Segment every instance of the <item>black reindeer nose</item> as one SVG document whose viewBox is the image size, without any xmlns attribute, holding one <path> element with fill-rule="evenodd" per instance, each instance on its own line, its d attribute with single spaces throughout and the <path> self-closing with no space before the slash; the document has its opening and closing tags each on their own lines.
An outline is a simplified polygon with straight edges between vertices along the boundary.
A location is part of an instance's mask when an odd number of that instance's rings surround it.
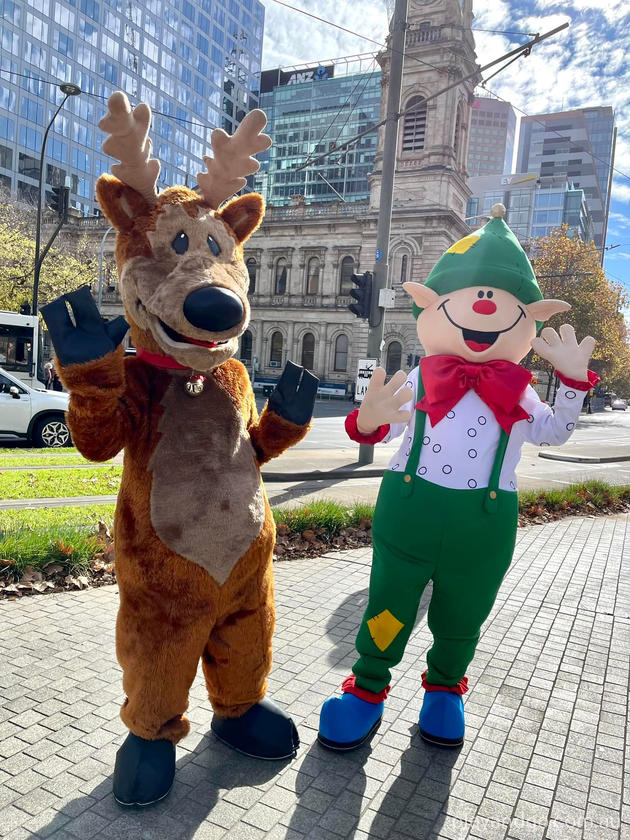
<svg viewBox="0 0 630 840">
<path fill-rule="evenodd" d="M 185 299 L 183 309 L 186 319 L 195 327 L 212 332 L 220 332 L 230 329 L 242 321 L 244 313 L 243 305 L 239 297 L 229 289 L 217 286 L 207 286 L 191 292 Z"/>
</svg>

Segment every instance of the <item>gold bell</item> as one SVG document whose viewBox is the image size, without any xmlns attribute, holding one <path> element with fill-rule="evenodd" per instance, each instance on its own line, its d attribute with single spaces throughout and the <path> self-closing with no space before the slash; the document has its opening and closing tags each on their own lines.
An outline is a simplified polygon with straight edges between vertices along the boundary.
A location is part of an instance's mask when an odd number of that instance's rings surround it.
<svg viewBox="0 0 630 840">
<path fill-rule="evenodd" d="M 204 389 L 204 385 L 206 377 L 202 375 L 193 375 L 185 382 L 185 389 L 187 394 L 192 397 L 195 397 L 201 394 Z"/>
</svg>

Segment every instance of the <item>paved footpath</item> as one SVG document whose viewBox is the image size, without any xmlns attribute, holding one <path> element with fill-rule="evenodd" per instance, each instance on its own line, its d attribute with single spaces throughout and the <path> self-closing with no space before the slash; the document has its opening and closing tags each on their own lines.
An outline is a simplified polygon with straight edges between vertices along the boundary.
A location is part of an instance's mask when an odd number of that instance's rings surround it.
<svg viewBox="0 0 630 840">
<path fill-rule="evenodd" d="M 111 775 L 116 748 L 126 734 L 117 714 L 121 696 L 120 674 L 114 656 L 115 587 L 0 603 L 0 836 L 12 840 L 43 837 L 58 840 L 214 840 L 220 838 L 285 840 L 349 838 L 523 840 L 630 840 L 630 750 L 626 731 L 630 648 L 630 517 L 570 519 L 520 530 L 515 558 L 485 629 L 470 674 L 471 689 L 466 698 L 467 740 L 461 751 L 445 751 L 423 744 L 417 733 L 421 673 L 430 641 L 425 621 L 426 597 L 403 663 L 396 671 L 382 726 L 370 746 L 345 756 L 325 752 L 315 741 L 320 703 L 335 690 L 353 662 L 353 641 L 366 600 L 370 554 L 366 549 L 277 565 L 278 619 L 270 694 L 288 706 L 300 729 L 303 744 L 296 760 L 283 765 L 252 761 L 230 751 L 209 734 L 211 712 L 199 677 L 191 693 L 191 733 L 178 749 L 178 779 L 167 800 L 148 810 L 121 811 L 111 796 Z"/>
</svg>

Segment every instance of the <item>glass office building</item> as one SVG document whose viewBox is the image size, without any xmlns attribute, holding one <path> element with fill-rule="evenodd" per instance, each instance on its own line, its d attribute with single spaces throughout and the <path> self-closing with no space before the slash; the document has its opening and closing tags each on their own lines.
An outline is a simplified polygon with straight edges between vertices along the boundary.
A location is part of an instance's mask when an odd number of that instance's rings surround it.
<svg viewBox="0 0 630 840">
<path fill-rule="evenodd" d="M 372 170 L 377 144 L 377 132 L 371 133 L 350 147 L 317 162 L 318 155 L 335 149 L 351 138 L 380 121 L 381 72 L 373 69 L 375 63 L 372 57 L 358 57 L 330 62 L 316 66 L 288 68 L 262 71 L 260 106 L 267 114 L 269 122 L 267 130 L 275 142 L 268 152 L 260 156 L 261 168 L 254 179 L 254 188 L 262 193 L 269 204 L 277 206 L 288 205 L 292 195 L 304 196 L 307 203 L 328 202 L 332 200 L 355 201 L 369 199 L 368 175 Z"/>
<path fill-rule="evenodd" d="M 231 133 L 248 110 L 257 107 L 265 7 L 257 0 L 145 0 L 141 3 L 119 0 L 0 0 L 1 19 L 0 88 L 0 182 L 20 197 L 36 201 L 39 160 L 45 128 L 63 97 L 57 86 L 61 82 L 74 82 L 83 92 L 69 99 L 55 121 L 47 141 L 44 175 L 46 188 L 67 184 L 71 188 L 70 203 L 86 216 L 97 210 L 93 187 L 98 176 L 109 169 L 112 160 L 101 153 L 102 135 L 97 126 L 110 93 L 121 88 L 133 104 L 145 100 L 155 112 L 152 128 L 153 154 L 161 160 L 160 188 L 175 183 L 194 184 L 203 165 L 202 156 L 210 150 L 210 132 L 218 126 Z"/>
<path fill-rule="evenodd" d="M 593 224 L 595 245 L 601 249 L 605 243 L 612 169 L 614 162 L 615 135 L 614 113 L 612 107 L 604 106 L 554 113 L 523 117 L 521 121 L 519 143 L 517 172 L 537 173 L 542 176 L 563 176 L 569 178 L 576 187 L 584 191 Z"/>
<path fill-rule="evenodd" d="M 516 124 L 516 115 L 510 103 L 487 97 L 475 96 L 471 106 L 471 116 L 467 165 L 469 176 L 473 177 L 483 175 L 509 173 L 512 169 Z"/>
<path fill-rule="evenodd" d="M 565 176 L 545 176 L 514 174 L 505 176 L 482 176 L 470 179 L 469 184 L 472 194 L 467 203 L 467 223 L 474 228 L 481 226 L 490 216 L 491 206 L 501 202 L 506 208 L 505 220 L 522 244 L 534 238 L 546 236 L 554 229 L 566 224 L 570 235 L 586 241 L 594 241 L 594 229 L 585 192 Z"/>
</svg>

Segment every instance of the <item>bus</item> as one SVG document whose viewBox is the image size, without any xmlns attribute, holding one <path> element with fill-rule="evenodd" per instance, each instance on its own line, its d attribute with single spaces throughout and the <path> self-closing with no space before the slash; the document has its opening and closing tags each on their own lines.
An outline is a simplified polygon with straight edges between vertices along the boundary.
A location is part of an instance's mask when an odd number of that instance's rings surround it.
<svg viewBox="0 0 630 840">
<path fill-rule="evenodd" d="M 41 330 L 38 316 L 28 315 L 6 311 L 0 311 L 0 367 L 22 380 L 32 387 L 41 388 L 43 383 L 42 340 Z"/>
</svg>

